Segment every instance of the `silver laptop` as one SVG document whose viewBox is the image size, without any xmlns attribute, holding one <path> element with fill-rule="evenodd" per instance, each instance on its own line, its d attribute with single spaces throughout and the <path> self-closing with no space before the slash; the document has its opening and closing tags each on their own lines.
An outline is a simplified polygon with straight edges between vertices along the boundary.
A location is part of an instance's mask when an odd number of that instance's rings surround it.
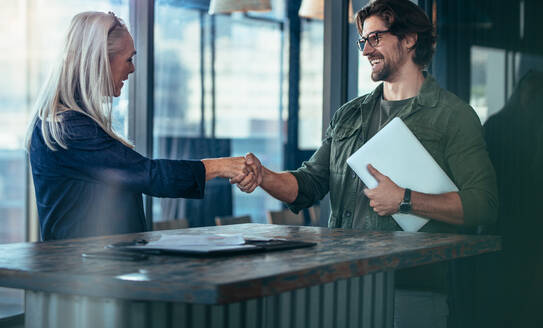
<svg viewBox="0 0 543 328">
<path fill-rule="evenodd" d="M 352 168 L 369 189 L 377 187 L 378 183 L 366 168 L 369 163 L 383 174 L 387 176 L 399 186 L 403 188 L 409 188 L 415 191 L 432 194 L 439 194 L 459 190 L 456 186 L 400 118 L 395 118 L 389 123 L 352 155 L 347 160 L 347 164 Z M 411 214 L 395 213 L 392 217 L 404 231 L 416 232 L 427 223 L 428 219 Z"/>
</svg>

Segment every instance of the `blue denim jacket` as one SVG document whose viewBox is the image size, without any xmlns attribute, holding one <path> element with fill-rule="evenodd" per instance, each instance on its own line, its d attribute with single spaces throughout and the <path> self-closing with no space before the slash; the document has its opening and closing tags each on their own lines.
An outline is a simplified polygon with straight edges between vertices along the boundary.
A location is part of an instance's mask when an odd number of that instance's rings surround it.
<svg viewBox="0 0 543 328">
<path fill-rule="evenodd" d="M 142 193 L 158 197 L 170 197 L 203 198 L 205 184 L 205 169 L 201 161 L 163 160 L 154 160 L 144 157 L 111 137 L 90 118 L 75 111 L 68 111 L 62 114 L 62 122 L 68 148 L 53 151 L 47 147 L 43 139 L 41 128 L 41 121 L 38 120 L 34 128 L 29 151 L 36 196 L 42 239 L 49 240 L 135 232 L 147 231 L 142 202 Z"/>
</svg>

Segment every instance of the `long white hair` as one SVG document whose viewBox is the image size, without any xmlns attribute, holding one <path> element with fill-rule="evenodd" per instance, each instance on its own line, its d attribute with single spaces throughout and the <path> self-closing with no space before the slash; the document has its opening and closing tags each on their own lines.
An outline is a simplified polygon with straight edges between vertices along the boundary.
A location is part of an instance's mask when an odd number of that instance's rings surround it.
<svg viewBox="0 0 543 328">
<path fill-rule="evenodd" d="M 133 148 L 132 144 L 115 133 L 112 127 L 112 98 L 114 94 L 114 84 L 109 60 L 122 49 L 122 39 L 128 31 L 124 22 L 112 13 L 94 12 L 84 12 L 74 16 L 71 22 L 66 39 L 66 43 L 59 63 L 56 69 L 52 72 L 42 90 L 34 106 L 35 113 L 26 135 L 26 148 L 30 151 L 30 143 L 33 130 L 37 120 L 41 119 L 41 128 L 43 137 L 46 144 L 51 150 L 57 150 L 57 145 L 67 150 L 61 113 L 69 110 L 73 110 L 89 116 L 109 135 L 127 146 Z"/>
</svg>

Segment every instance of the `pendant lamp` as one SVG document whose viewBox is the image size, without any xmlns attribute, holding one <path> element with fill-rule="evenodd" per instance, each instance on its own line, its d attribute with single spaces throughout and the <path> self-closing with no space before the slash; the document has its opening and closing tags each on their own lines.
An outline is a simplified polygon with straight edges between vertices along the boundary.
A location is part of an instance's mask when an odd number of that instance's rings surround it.
<svg viewBox="0 0 543 328">
<path fill-rule="evenodd" d="M 323 20 L 324 18 L 324 0 L 303 0 L 300 8 L 298 14 L 302 17 Z M 353 13 L 352 0 L 349 0 L 349 22 L 353 23 Z M 334 1 L 330 0 L 328 1 Z"/>
<path fill-rule="evenodd" d="M 267 11 L 271 10 L 270 0 L 211 0 L 208 13 L 211 15 L 215 14 L 224 13 L 230 13 L 240 11 L 246 12 L 247 11 Z"/>
</svg>

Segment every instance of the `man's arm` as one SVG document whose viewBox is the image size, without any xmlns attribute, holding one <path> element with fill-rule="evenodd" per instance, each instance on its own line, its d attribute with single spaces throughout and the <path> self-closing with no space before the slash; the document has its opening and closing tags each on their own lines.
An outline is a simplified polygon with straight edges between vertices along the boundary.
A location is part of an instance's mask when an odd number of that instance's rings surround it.
<svg viewBox="0 0 543 328">
<path fill-rule="evenodd" d="M 412 213 L 425 217 L 432 218 L 436 220 L 451 224 L 460 225 L 464 224 L 462 203 L 459 194 L 456 192 L 450 192 L 442 194 L 428 194 L 417 192 L 411 192 L 412 204 Z"/>
<path fill-rule="evenodd" d="M 333 118 L 331 125 L 328 129 L 321 145 L 308 161 L 304 162 L 301 167 L 296 170 L 288 172 L 275 172 L 262 166 L 258 160 L 254 155 L 246 156 L 247 160 L 253 161 L 257 167 L 261 167 L 262 171 L 262 178 L 260 186 L 273 197 L 286 203 L 289 208 L 296 213 L 302 209 L 310 206 L 324 197 L 329 190 L 330 164 L 331 131 L 334 120 Z M 237 184 L 242 191 L 250 193 L 256 188 L 255 184 L 247 183 L 241 178 L 234 178 L 229 181 L 233 184 Z"/>
<path fill-rule="evenodd" d="M 414 214 L 444 222 L 451 224 L 459 225 L 464 224 L 464 218 L 463 209 L 460 197 L 457 192 L 450 192 L 442 194 L 428 194 L 412 191 L 411 196 L 412 207 L 411 212 Z M 373 207 L 374 211 L 381 216 L 391 215 L 399 211 L 399 207 L 404 195 L 405 189 L 398 186 L 389 178 L 381 173 L 372 166 L 368 165 L 369 172 L 375 177 L 379 184 L 375 189 L 365 189 L 364 192 L 370 200 L 370 206 Z"/>
<path fill-rule="evenodd" d="M 263 168 L 262 177 L 262 182 L 260 186 L 273 197 L 281 201 L 288 203 L 292 203 L 296 200 L 298 193 L 298 183 L 296 178 L 289 172 L 280 172 L 278 173 L 268 169 L 265 167 L 261 167 Z"/>
</svg>

